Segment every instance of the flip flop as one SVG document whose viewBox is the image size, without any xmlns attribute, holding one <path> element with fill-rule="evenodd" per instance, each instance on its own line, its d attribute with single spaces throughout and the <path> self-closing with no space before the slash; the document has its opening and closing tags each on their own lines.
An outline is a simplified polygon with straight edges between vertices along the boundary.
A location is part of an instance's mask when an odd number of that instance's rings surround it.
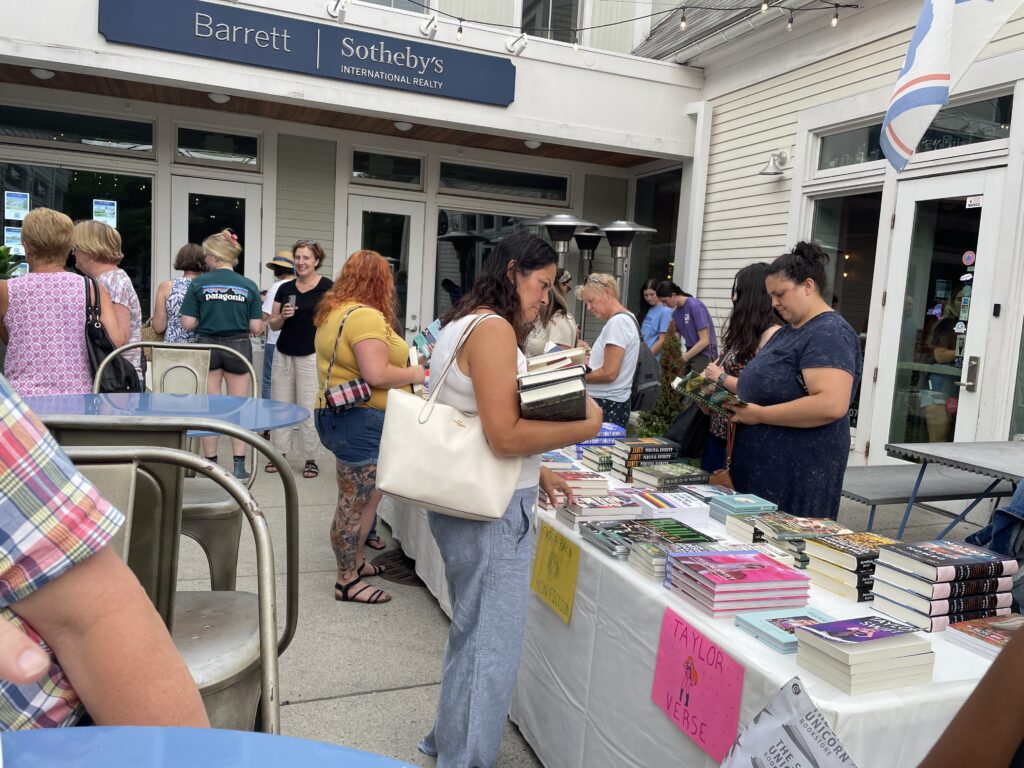
<svg viewBox="0 0 1024 768">
<path fill-rule="evenodd" d="M 377 550 L 382 550 L 386 549 L 386 545 L 381 538 L 377 535 L 371 537 L 366 540 L 365 544 L 372 549 Z"/>
</svg>

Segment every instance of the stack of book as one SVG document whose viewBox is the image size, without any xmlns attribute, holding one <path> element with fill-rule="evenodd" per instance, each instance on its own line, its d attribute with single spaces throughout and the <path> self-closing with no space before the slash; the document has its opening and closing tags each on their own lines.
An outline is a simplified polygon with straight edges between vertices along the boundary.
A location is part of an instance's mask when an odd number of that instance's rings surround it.
<svg viewBox="0 0 1024 768">
<path fill-rule="evenodd" d="M 545 452 L 541 456 L 541 465 L 551 470 L 562 469 L 571 469 L 575 466 L 573 460 L 558 450 Z"/>
<path fill-rule="evenodd" d="M 602 446 L 588 446 L 583 449 L 582 458 L 582 464 L 587 468 L 593 471 L 602 472 L 610 472 L 612 468 L 612 453 L 610 447 Z"/>
<path fill-rule="evenodd" d="M 950 643 L 973 651 L 989 658 L 994 659 L 1015 633 L 1024 623 L 1024 616 L 1014 613 L 1004 616 L 996 616 L 954 623 L 946 629 L 945 637 Z"/>
<path fill-rule="evenodd" d="M 575 498 L 608 495 L 608 481 L 605 476 L 590 471 L 571 469 L 552 469 L 554 473 L 562 477 L 570 488 Z M 539 505 L 544 510 L 555 512 L 566 507 L 567 498 L 556 490 L 554 499 L 547 499 L 544 494 L 540 494 Z"/>
<path fill-rule="evenodd" d="M 750 544 L 742 544 L 734 542 L 719 541 L 709 547 L 715 551 L 719 551 L 726 552 L 730 551 L 759 552 L 782 564 L 792 567 L 796 567 L 795 559 L 791 553 L 768 543 L 762 542 Z"/>
<path fill-rule="evenodd" d="M 875 562 L 879 555 L 879 546 L 898 543 L 891 538 L 868 532 L 830 535 L 806 540 L 805 554 L 809 557 L 807 569 L 813 583 L 857 603 L 873 600 L 872 588 L 874 580 Z"/>
<path fill-rule="evenodd" d="M 551 421 L 567 421 L 580 420 L 586 418 L 586 387 L 584 379 L 585 369 L 581 364 L 568 367 L 522 374 L 517 377 L 522 418 Z"/>
<path fill-rule="evenodd" d="M 709 503 L 714 497 L 724 495 L 728 496 L 737 494 L 735 490 L 720 485 L 708 484 L 691 484 L 689 485 L 684 485 L 681 489 Z"/>
<path fill-rule="evenodd" d="M 640 503 L 618 496 L 609 495 L 603 496 L 578 496 L 574 495 L 573 501 L 567 505 L 561 505 L 555 511 L 557 520 L 574 529 L 582 521 L 598 521 L 621 520 L 634 518 L 644 510 Z"/>
<path fill-rule="evenodd" d="M 604 553 L 620 558 L 628 557 L 632 545 L 638 541 L 646 541 L 672 549 L 688 544 L 700 544 L 713 542 L 714 538 L 675 521 L 660 519 L 643 518 L 639 519 L 597 522 L 586 520 L 580 522 L 579 531 L 583 539 L 594 544 Z"/>
<path fill-rule="evenodd" d="M 713 618 L 725 617 L 756 609 L 760 609 L 807 606 L 809 577 L 760 553 L 736 551 L 706 554 L 672 553 L 667 556 L 665 586 L 685 601 Z"/>
<path fill-rule="evenodd" d="M 797 627 L 797 664 L 850 695 L 854 695 L 929 682 L 932 678 L 934 657 L 929 640 L 916 634 L 917 627 L 875 615 L 820 624 Z"/>
<path fill-rule="evenodd" d="M 787 553 L 768 544 L 740 545 L 732 542 L 712 541 L 705 543 L 676 543 L 668 545 L 660 541 L 644 539 L 634 541 L 627 561 L 643 574 L 652 580 L 664 582 L 667 556 L 676 553 L 711 553 L 728 552 L 761 553 L 784 565 L 793 567 L 793 558 Z"/>
<path fill-rule="evenodd" d="M 636 499 L 647 507 L 653 516 L 661 516 L 670 517 L 680 521 L 699 524 L 707 520 L 709 508 L 704 501 L 682 490 L 674 492 L 662 492 L 650 490 L 646 490 L 636 495 Z"/>
<path fill-rule="evenodd" d="M 626 429 L 618 425 L 610 423 L 603 423 L 601 428 L 596 436 L 585 441 L 562 448 L 562 452 L 573 460 L 581 460 L 584 450 L 588 447 L 593 446 L 612 447 L 617 439 L 625 437 Z"/>
<path fill-rule="evenodd" d="M 708 478 L 707 472 L 686 462 L 671 462 L 645 466 L 636 466 L 632 472 L 632 481 L 652 488 L 659 491 L 666 491 L 675 490 L 686 484 L 698 484 L 706 482 Z"/>
<path fill-rule="evenodd" d="M 746 543 L 769 542 L 792 553 L 797 567 L 806 569 L 809 559 L 805 552 L 806 540 L 827 535 L 852 533 L 850 530 L 829 519 L 805 518 L 794 516 L 784 512 L 777 511 L 753 515 L 730 515 L 726 521 L 726 531 L 739 542 Z M 737 497 L 725 497 L 732 500 Z"/>
<path fill-rule="evenodd" d="M 797 627 L 830 622 L 834 621 L 833 617 L 809 607 L 795 609 L 789 608 L 736 614 L 734 625 L 781 653 L 795 653 L 797 649 L 797 641 L 795 631 Z"/>
<path fill-rule="evenodd" d="M 550 372 L 575 367 L 585 367 L 586 351 L 581 348 L 572 348 L 574 349 L 558 350 L 530 357 L 526 361 L 528 374 Z"/>
<path fill-rule="evenodd" d="M 930 632 L 943 631 L 952 623 L 1009 614 L 1012 601 L 1012 576 L 1019 570 L 1017 561 L 986 549 L 961 542 L 939 540 L 919 543 L 900 543 L 881 547 L 876 565 L 873 606 L 879 611 Z"/>
<path fill-rule="evenodd" d="M 777 504 L 752 494 L 720 494 L 709 499 L 710 517 L 725 525 L 729 516 L 740 516 L 765 513 L 777 510 Z"/>
<path fill-rule="evenodd" d="M 612 448 L 612 476 L 623 483 L 633 483 L 633 470 L 638 467 L 667 463 L 673 461 L 678 453 L 679 445 L 665 438 L 656 437 L 640 438 L 628 438 L 624 437 L 616 440 Z"/>
<path fill-rule="evenodd" d="M 634 534 L 627 561 L 632 567 L 648 579 L 663 582 L 665 577 L 666 561 L 668 554 L 676 552 L 705 552 L 716 544 L 713 538 L 677 521 L 659 518 L 655 519 L 649 518 L 639 522 L 641 526 L 649 531 L 649 535 Z"/>
</svg>

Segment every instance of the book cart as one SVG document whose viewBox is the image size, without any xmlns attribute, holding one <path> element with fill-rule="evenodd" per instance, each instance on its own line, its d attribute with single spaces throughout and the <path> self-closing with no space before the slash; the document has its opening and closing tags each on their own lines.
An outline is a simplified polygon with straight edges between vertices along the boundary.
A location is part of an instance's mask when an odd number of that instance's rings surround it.
<svg viewBox="0 0 1024 768">
<path fill-rule="evenodd" d="M 781 654 L 736 627 L 732 619 L 709 619 L 655 582 L 646 580 L 624 561 L 605 556 L 545 510 L 538 510 L 538 522 L 544 521 L 581 548 L 572 617 L 568 625 L 531 591 L 523 656 L 510 714 L 546 768 L 613 768 L 661 765 L 714 766 L 718 764 L 678 728 L 650 698 L 663 614 L 668 606 L 711 643 L 744 667 L 739 723 L 742 729 L 790 677 L 800 676 L 809 695 L 828 720 L 856 765 L 868 768 L 917 766 L 991 664 L 987 658 L 949 643 L 942 633 L 928 634 L 936 659 L 931 683 L 853 696 L 847 695 L 796 664 L 795 654 Z M 418 573 L 450 616 L 444 568 L 428 527 L 425 510 L 402 507 L 385 496 L 379 511 L 408 555 L 416 560 Z M 812 584 L 810 606 L 838 619 L 873 613 L 869 604 L 857 604 Z M 724 526 L 712 519 L 696 527 L 716 537 L 726 537 Z"/>
</svg>

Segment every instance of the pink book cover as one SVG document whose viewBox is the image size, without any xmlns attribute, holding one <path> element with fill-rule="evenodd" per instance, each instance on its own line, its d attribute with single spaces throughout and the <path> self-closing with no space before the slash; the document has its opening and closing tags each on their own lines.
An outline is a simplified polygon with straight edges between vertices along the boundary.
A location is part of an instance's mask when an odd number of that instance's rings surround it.
<svg viewBox="0 0 1024 768">
<path fill-rule="evenodd" d="M 594 472 L 578 470 L 551 470 L 567 482 L 592 481 L 605 481 L 608 479 L 605 476 Z"/>
<path fill-rule="evenodd" d="M 769 588 L 781 588 L 783 584 L 796 585 L 809 582 L 810 578 L 805 574 L 778 562 L 763 554 L 752 552 L 737 552 L 731 553 L 692 555 L 677 553 L 670 555 L 675 566 L 683 569 L 699 581 L 710 586 L 717 591 L 738 591 Z"/>
</svg>

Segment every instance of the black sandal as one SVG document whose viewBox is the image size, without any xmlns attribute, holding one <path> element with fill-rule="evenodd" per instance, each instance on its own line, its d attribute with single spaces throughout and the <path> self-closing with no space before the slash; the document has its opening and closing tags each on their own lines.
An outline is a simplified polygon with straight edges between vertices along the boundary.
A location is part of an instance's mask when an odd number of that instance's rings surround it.
<svg viewBox="0 0 1024 768">
<path fill-rule="evenodd" d="M 364 561 L 364 563 L 357 568 L 357 572 L 360 577 L 372 577 L 381 575 L 386 570 L 385 566 L 376 565 L 376 564 Z"/>
<path fill-rule="evenodd" d="M 378 534 L 371 537 L 366 540 L 365 544 L 372 549 L 377 550 L 382 550 L 386 549 L 386 545 Z"/>
<path fill-rule="evenodd" d="M 389 602 L 393 597 L 380 589 L 375 589 L 367 599 L 358 601 L 357 597 L 369 589 L 374 589 L 371 585 L 364 584 L 362 588 L 349 595 L 350 590 L 361 582 L 361 577 L 357 576 L 357 578 L 347 584 L 343 585 L 338 581 L 335 585 L 335 589 L 341 592 L 340 598 L 336 590 L 335 599 L 339 601 L 352 602 L 366 604 L 379 604 Z"/>
<path fill-rule="evenodd" d="M 309 479 L 316 478 L 319 474 L 319 470 L 318 466 L 314 460 L 306 460 L 303 471 L 303 477 Z"/>
</svg>

